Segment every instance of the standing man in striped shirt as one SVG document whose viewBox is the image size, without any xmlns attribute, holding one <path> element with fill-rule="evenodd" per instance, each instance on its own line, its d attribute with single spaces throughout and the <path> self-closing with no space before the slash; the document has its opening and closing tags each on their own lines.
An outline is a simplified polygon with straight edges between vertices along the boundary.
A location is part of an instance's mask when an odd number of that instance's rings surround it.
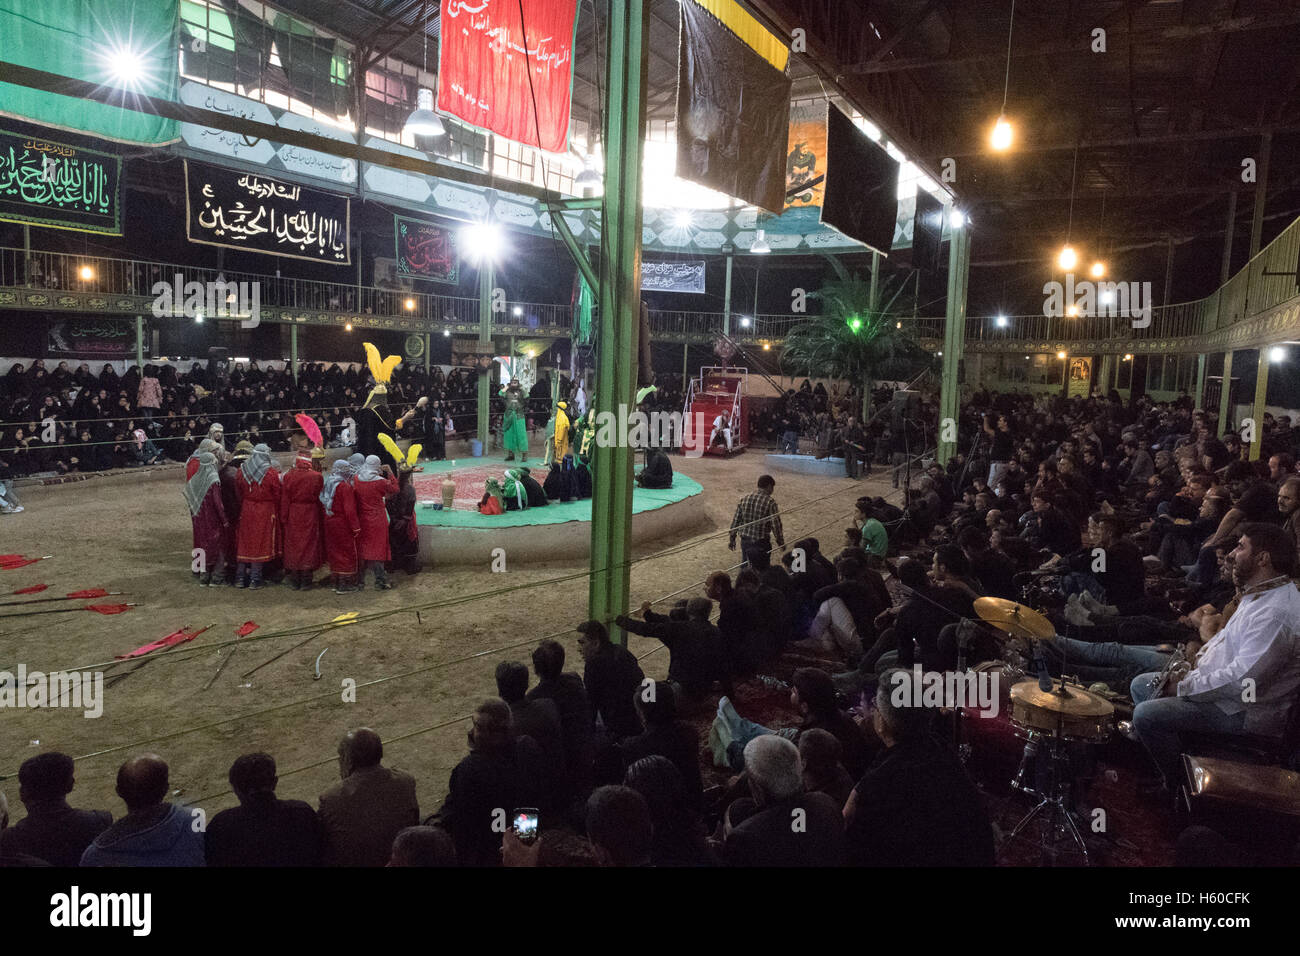
<svg viewBox="0 0 1300 956">
<path fill-rule="evenodd" d="M 756 491 L 742 498 L 738 504 L 730 529 L 729 549 L 735 551 L 737 533 L 740 537 L 743 557 L 752 569 L 761 571 L 769 567 L 770 536 L 774 535 L 779 547 L 786 548 L 777 504 L 772 497 L 775 483 L 771 475 L 761 475 L 758 480 Z"/>
</svg>

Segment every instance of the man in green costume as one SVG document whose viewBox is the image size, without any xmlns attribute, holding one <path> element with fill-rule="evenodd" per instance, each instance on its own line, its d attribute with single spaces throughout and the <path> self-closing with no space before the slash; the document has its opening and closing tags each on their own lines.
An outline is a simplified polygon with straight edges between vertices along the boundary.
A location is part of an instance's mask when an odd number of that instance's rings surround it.
<svg viewBox="0 0 1300 956">
<path fill-rule="evenodd" d="M 508 386 L 500 391 L 499 396 L 505 401 L 505 407 L 502 424 L 502 443 L 507 452 L 506 461 L 515 461 L 515 453 L 518 452 L 520 461 L 525 461 L 528 453 L 528 440 L 525 415 L 525 406 L 526 398 L 518 379 L 512 378 Z"/>
</svg>

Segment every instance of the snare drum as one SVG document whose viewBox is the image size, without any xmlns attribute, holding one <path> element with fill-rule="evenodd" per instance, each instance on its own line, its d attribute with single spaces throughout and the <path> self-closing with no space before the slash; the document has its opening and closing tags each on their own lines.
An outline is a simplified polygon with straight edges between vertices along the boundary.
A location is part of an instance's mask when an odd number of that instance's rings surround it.
<svg viewBox="0 0 1300 956">
<path fill-rule="evenodd" d="M 1036 680 L 1026 680 L 1014 685 L 1011 690 L 1011 721 L 1023 730 L 1074 740 L 1102 740 L 1109 734 L 1114 711 L 1113 705 L 1098 695 L 1078 686 L 1066 684 L 1064 696 L 1059 693 L 1060 681 L 1053 681 L 1053 691 L 1045 692 L 1040 689 Z"/>
</svg>

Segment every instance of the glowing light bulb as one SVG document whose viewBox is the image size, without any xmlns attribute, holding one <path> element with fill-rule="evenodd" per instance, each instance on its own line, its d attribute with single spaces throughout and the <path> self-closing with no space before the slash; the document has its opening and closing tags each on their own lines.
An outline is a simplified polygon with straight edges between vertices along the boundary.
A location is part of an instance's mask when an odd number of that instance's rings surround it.
<svg viewBox="0 0 1300 956">
<path fill-rule="evenodd" d="M 1014 132 L 1012 126 L 1004 117 L 1000 115 L 993 129 L 991 137 L 991 144 L 994 150 L 1005 151 L 1011 147 L 1014 137 Z"/>
<path fill-rule="evenodd" d="M 1077 254 L 1073 247 L 1066 245 L 1062 249 L 1058 256 L 1058 264 L 1061 269 L 1068 271 L 1073 269 L 1077 264 L 1078 259 Z"/>
<path fill-rule="evenodd" d="M 1104 263 L 1100 261 L 1095 261 L 1090 268 L 1090 274 L 1095 278 L 1102 278 L 1106 273 L 1106 267 Z"/>
</svg>

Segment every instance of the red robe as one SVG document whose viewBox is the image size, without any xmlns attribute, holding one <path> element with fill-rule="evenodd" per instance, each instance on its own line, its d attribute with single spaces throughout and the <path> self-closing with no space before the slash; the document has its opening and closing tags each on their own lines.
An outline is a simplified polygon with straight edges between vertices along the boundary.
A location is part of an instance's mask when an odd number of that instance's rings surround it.
<svg viewBox="0 0 1300 956">
<path fill-rule="evenodd" d="M 323 485 L 324 477 L 307 463 L 295 462 L 294 467 L 285 474 L 282 481 L 283 494 L 282 511 L 284 522 L 284 566 L 287 571 L 315 571 L 324 561 L 322 510 L 319 498 Z"/>
<path fill-rule="evenodd" d="M 188 482 L 197 472 L 200 466 L 197 456 L 195 456 L 188 459 L 186 463 L 186 468 L 185 481 Z"/>
<path fill-rule="evenodd" d="M 360 530 L 358 541 L 358 556 L 361 561 L 389 561 L 391 556 L 388 527 L 388 516 L 385 504 L 386 498 L 400 491 L 396 477 L 386 477 L 376 480 L 355 482 L 354 486 Z"/>
<path fill-rule="evenodd" d="M 215 565 L 218 557 L 225 552 L 226 544 L 227 518 L 222 500 L 220 482 L 212 484 L 206 493 L 197 516 L 192 514 L 193 547 L 202 550 L 205 556 L 205 569 L 211 571 Z"/>
<path fill-rule="evenodd" d="M 326 513 L 323 518 L 324 540 L 327 559 L 331 574 L 348 575 L 356 573 L 358 566 L 357 541 L 360 529 L 357 513 L 355 494 L 351 485 L 345 481 L 337 485 L 331 504 L 332 515 Z"/>
<path fill-rule="evenodd" d="M 258 485 L 250 485 L 241 469 L 236 476 L 236 485 L 240 501 L 240 515 L 236 539 L 237 561 L 258 563 L 273 560 L 282 554 L 282 535 L 280 524 L 282 485 L 278 471 L 271 466 Z"/>
</svg>

